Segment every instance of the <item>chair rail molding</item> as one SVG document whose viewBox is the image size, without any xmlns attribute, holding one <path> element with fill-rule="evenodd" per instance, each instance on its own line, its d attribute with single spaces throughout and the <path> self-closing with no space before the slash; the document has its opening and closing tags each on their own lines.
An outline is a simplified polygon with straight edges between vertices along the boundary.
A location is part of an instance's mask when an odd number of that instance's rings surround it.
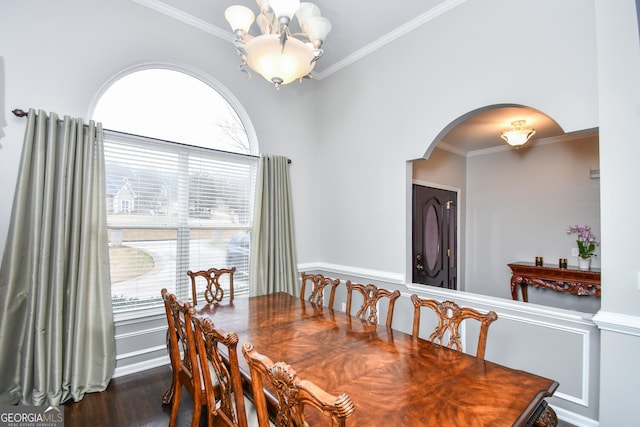
<svg viewBox="0 0 640 427">
<path fill-rule="evenodd" d="M 637 316 L 605 311 L 599 310 L 593 318 L 594 323 L 602 330 L 631 335 L 640 337 L 640 316 Z"/>
<path fill-rule="evenodd" d="M 363 279 L 381 281 L 394 284 L 405 285 L 405 274 L 376 270 L 328 263 L 318 262 L 314 262 L 312 263 L 302 263 L 297 265 L 298 271 L 313 271 L 320 270 L 337 275 L 355 276 Z"/>
</svg>

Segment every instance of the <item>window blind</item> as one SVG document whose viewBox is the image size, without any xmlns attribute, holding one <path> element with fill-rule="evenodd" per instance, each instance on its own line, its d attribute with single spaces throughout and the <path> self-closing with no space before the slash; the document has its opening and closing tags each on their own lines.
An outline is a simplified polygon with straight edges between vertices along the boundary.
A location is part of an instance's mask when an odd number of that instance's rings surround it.
<svg viewBox="0 0 640 427">
<path fill-rule="evenodd" d="M 248 293 L 249 252 L 249 232 L 252 220 L 255 181 L 258 163 L 258 157 L 203 148 L 115 132 L 105 131 L 105 152 L 107 209 L 113 313 L 162 306 L 161 289 L 166 288 L 183 300 L 191 300 L 191 281 L 185 272 L 217 268 L 229 268 L 235 266 L 234 289 L 236 294 Z"/>
</svg>

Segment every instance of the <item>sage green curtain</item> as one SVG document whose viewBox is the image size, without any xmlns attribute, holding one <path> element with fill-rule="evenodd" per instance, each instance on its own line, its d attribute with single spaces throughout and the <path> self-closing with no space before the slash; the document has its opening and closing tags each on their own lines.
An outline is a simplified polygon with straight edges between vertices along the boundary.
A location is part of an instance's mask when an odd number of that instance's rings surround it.
<svg viewBox="0 0 640 427">
<path fill-rule="evenodd" d="M 294 225 L 288 161 L 287 157 L 264 154 L 260 159 L 256 187 L 254 222 L 251 237 L 250 295 L 262 295 L 282 291 L 294 295 L 298 295 L 299 289 L 297 277 L 297 262 L 295 250 Z"/>
<path fill-rule="evenodd" d="M 16 404 L 29 405 L 57 405 L 69 399 L 80 400 L 86 392 L 105 390 L 115 369 L 115 348 L 114 325 L 111 303 L 106 216 L 104 157 L 101 125 L 93 122 L 83 127 L 83 120 L 67 117 L 59 121 L 57 115 L 31 109 L 28 114 L 24 144 L 9 229 L 0 272 L 0 405 Z"/>
</svg>

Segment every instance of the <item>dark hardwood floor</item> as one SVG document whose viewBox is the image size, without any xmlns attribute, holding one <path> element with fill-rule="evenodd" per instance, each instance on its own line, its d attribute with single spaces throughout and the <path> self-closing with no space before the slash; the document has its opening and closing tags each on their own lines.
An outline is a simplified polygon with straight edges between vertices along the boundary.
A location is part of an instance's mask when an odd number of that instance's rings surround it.
<svg viewBox="0 0 640 427">
<path fill-rule="evenodd" d="M 65 404 L 65 427 L 145 427 L 168 426 L 170 415 L 170 405 L 164 407 L 161 402 L 163 394 L 171 386 L 171 371 L 168 365 L 112 380 L 106 391 L 99 393 L 87 393 L 83 399 L 78 402 Z M 183 427 L 190 426 L 193 412 L 193 401 L 187 391 L 183 389 L 180 408 L 177 420 L 176 427 Z M 207 425 L 207 417 L 203 411 L 200 422 L 201 427 Z M 558 427 L 576 427 L 571 424 L 559 420 Z"/>
<path fill-rule="evenodd" d="M 168 365 L 112 380 L 106 391 L 99 393 L 87 393 L 80 402 L 65 403 L 65 427 L 145 427 L 168 426 L 171 406 L 162 406 L 162 397 L 164 393 L 171 385 L 171 371 Z M 193 401 L 187 390 L 183 389 L 179 413 L 175 427 L 190 426 L 193 412 Z M 201 417 L 200 426 L 206 426 L 208 421 L 204 412 Z"/>
</svg>

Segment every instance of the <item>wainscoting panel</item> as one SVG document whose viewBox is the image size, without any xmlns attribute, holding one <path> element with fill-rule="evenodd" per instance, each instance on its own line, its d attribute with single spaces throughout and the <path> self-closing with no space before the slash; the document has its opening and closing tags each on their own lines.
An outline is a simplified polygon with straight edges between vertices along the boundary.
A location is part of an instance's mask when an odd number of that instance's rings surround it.
<svg viewBox="0 0 640 427">
<path fill-rule="evenodd" d="M 166 315 L 162 313 L 138 319 L 132 319 L 116 320 L 116 366 L 114 377 L 126 375 L 170 363 L 166 346 L 166 338 L 167 324 Z"/>
</svg>

